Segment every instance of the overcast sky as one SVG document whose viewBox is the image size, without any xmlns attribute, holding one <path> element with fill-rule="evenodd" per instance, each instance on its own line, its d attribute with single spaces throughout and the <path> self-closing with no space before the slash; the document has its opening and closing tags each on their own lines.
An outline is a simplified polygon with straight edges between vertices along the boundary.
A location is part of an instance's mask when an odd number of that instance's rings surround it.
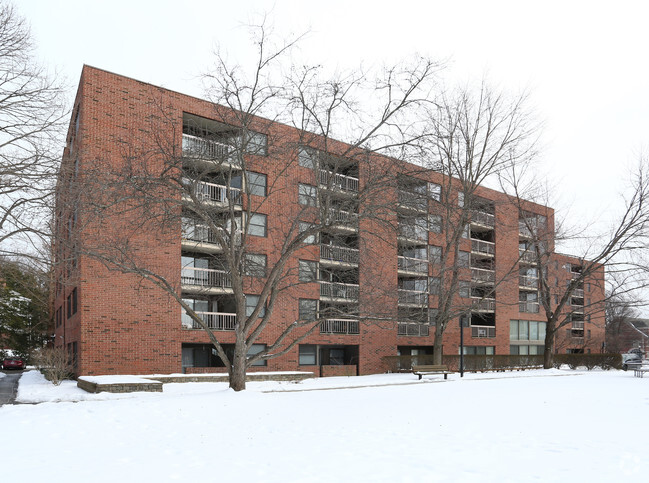
<svg viewBox="0 0 649 483">
<path fill-rule="evenodd" d="M 298 54 L 309 62 L 344 68 L 393 62 L 416 53 L 451 61 L 447 79 L 463 83 L 481 78 L 486 71 L 490 81 L 515 93 L 528 89 L 539 118 L 545 123 L 539 169 L 556 191 L 550 204 L 574 223 L 611 216 L 621 207 L 620 195 L 629 170 L 643 149 L 649 147 L 649 28 L 649 2 L 618 0 L 614 2 L 582 1 L 392 1 L 327 0 L 323 2 L 278 0 L 274 2 L 246 0 L 217 1 L 139 0 L 17 0 L 14 5 L 29 22 L 42 60 L 66 76 L 73 96 L 83 63 L 196 96 L 202 96 L 198 75 L 208 67 L 215 44 L 220 46 L 234 59 L 246 64 L 248 35 L 243 27 L 260 13 L 269 12 L 277 34 L 284 36 L 310 31 Z"/>
</svg>

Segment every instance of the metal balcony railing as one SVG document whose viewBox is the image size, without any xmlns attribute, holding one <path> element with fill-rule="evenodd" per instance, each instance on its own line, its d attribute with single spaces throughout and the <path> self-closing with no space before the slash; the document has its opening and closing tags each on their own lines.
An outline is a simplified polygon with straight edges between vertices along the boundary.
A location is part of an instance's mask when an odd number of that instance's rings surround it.
<svg viewBox="0 0 649 483">
<path fill-rule="evenodd" d="M 208 326 L 211 330 L 235 330 L 236 322 L 236 314 L 232 313 L 206 312 L 196 312 Z M 194 329 L 202 329 L 202 327 L 195 321 L 185 314 L 183 317 L 183 326 Z"/>
<path fill-rule="evenodd" d="M 573 291 L 572 296 L 576 298 L 584 298 L 584 290 L 582 289 L 576 289 L 574 290 Z"/>
<path fill-rule="evenodd" d="M 471 213 L 471 219 L 472 223 L 478 224 L 483 226 L 492 227 L 492 229 L 495 225 L 495 215 L 487 213 L 478 211 Z"/>
<path fill-rule="evenodd" d="M 536 254 L 532 251 L 521 249 L 519 249 L 519 261 L 532 264 L 536 264 L 537 260 L 536 258 Z"/>
<path fill-rule="evenodd" d="M 471 334 L 472 338 L 496 338 L 496 331 L 495 327 L 475 326 L 471 326 Z"/>
<path fill-rule="evenodd" d="M 496 305 L 496 301 L 493 299 L 483 298 L 485 299 L 479 298 L 472 298 L 472 309 L 479 311 L 495 311 Z"/>
<path fill-rule="evenodd" d="M 321 168 L 320 173 L 320 185 L 330 188 L 342 191 L 358 192 L 359 188 L 359 178 L 344 175 L 327 170 Z"/>
<path fill-rule="evenodd" d="M 190 267 L 184 267 L 181 271 L 181 284 L 186 285 L 205 287 L 227 288 L 231 288 L 231 278 L 229 273 L 221 270 L 210 269 Z"/>
<path fill-rule="evenodd" d="M 359 334 L 359 321 L 352 319 L 326 319 L 320 323 L 320 334 L 337 334 L 350 335 Z"/>
<path fill-rule="evenodd" d="M 519 286 L 521 287 L 532 288 L 537 288 L 538 286 L 538 277 L 526 276 L 521 275 L 520 277 L 519 275 Z"/>
<path fill-rule="evenodd" d="M 338 246 L 328 245 L 324 245 L 320 245 L 320 258 L 326 260 L 337 262 L 355 264 L 359 263 L 359 249 Z"/>
<path fill-rule="evenodd" d="M 399 226 L 399 236 L 405 238 L 414 240 L 427 241 L 428 239 L 428 230 L 422 226 L 400 223 Z"/>
<path fill-rule="evenodd" d="M 358 213 L 351 212 L 342 210 L 339 210 L 334 207 L 332 207 L 329 213 L 326 214 L 329 219 L 334 223 L 340 223 L 344 224 L 357 225 L 359 216 Z"/>
<path fill-rule="evenodd" d="M 415 193 L 410 191 L 399 189 L 398 192 L 398 203 L 403 206 L 420 211 L 428 211 L 428 199 L 426 194 Z"/>
<path fill-rule="evenodd" d="M 398 289 L 398 301 L 400 304 L 419 305 L 419 306 L 428 304 L 428 294 L 425 292 L 403 289 Z"/>
<path fill-rule="evenodd" d="M 182 134 L 182 155 L 186 157 L 190 157 L 213 160 L 226 161 L 231 164 L 235 164 L 235 160 L 233 154 L 234 150 L 232 146 L 226 144 L 211 140 L 204 139 L 199 137 L 187 134 Z"/>
<path fill-rule="evenodd" d="M 519 302 L 519 312 L 526 313 L 539 313 L 539 303 L 537 302 Z"/>
<path fill-rule="evenodd" d="M 477 253 L 491 255 L 495 255 L 495 243 L 475 239 L 471 239 L 471 251 Z"/>
<path fill-rule="evenodd" d="M 584 321 L 573 321 L 572 324 L 572 329 L 575 330 L 583 330 L 584 328 Z"/>
<path fill-rule="evenodd" d="M 430 330 L 430 326 L 425 324 L 415 323 L 405 323 L 399 322 L 397 325 L 397 331 L 398 335 L 405 336 L 429 336 Z"/>
<path fill-rule="evenodd" d="M 424 274 L 428 274 L 428 268 L 429 262 L 425 259 L 420 259 L 402 256 L 398 256 L 398 269 L 400 270 L 414 272 Z"/>
<path fill-rule="evenodd" d="M 192 187 L 197 198 L 202 201 L 206 201 L 222 203 L 230 202 L 237 205 L 240 205 L 242 201 L 242 190 L 238 188 L 228 187 L 228 186 L 211 183 L 201 181 L 197 182 L 186 180 L 187 185 Z"/>
<path fill-rule="evenodd" d="M 320 281 L 320 296 L 325 297 L 336 298 L 348 300 L 358 300 L 359 294 L 359 285 L 324 281 Z"/>
<path fill-rule="evenodd" d="M 493 283 L 495 280 L 495 272 L 494 270 L 475 268 L 471 268 L 471 281 L 479 283 Z"/>
</svg>

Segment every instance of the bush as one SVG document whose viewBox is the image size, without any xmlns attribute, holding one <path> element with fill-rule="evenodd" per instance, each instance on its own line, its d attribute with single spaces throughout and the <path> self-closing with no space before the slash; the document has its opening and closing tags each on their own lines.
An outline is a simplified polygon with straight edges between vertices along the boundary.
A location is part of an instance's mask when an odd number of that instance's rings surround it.
<svg viewBox="0 0 649 483">
<path fill-rule="evenodd" d="M 558 354 L 554 355 L 553 366 L 558 369 L 562 364 L 566 364 L 573 370 L 581 366 L 585 366 L 587 370 L 591 370 L 596 367 L 599 367 L 604 370 L 608 370 L 612 368 L 616 368 L 618 369 L 622 367 L 622 359 L 620 354 L 606 353 L 598 354 Z"/>
<path fill-rule="evenodd" d="M 45 348 L 34 353 L 32 357 L 36 366 L 46 378 L 54 384 L 59 385 L 63 380 L 72 378 L 74 371 L 74 367 L 67 352 L 62 348 Z"/>
</svg>

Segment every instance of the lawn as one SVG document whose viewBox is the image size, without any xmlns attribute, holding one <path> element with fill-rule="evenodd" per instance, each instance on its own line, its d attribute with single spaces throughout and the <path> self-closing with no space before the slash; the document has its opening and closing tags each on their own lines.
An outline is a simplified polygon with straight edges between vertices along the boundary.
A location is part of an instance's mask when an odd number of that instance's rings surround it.
<svg viewBox="0 0 649 483">
<path fill-rule="evenodd" d="M 298 383 L 249 383 L 246 392 L 235 393 L 221 383 L 168 384 L 162 393 L 114 395 L 84 393 L 69 383 L 55 389 L 33 370 L 23 376 L 18 397 L 24 401 L 61 401 L 0 407 L 0 432 L 17 452 L 3 454 L 2 481 L 218 481 L 418 481 L 614 481 L 629 477 L 643 479 L 649 470 L 649 379 L 636 379 L 630 371 L 588 372 L 565 370 L 538 371 L 452 376 L 448 380 L 432 377 L 419 381 L 411 374 L 391 374 L 345 378 L 325 378 Z"/>
</svg>

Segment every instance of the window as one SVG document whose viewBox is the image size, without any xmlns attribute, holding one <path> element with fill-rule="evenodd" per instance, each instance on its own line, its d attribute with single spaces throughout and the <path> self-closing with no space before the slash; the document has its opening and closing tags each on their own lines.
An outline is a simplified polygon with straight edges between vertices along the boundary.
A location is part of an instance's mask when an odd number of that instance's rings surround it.
<svg viewBox="0 0 649 483">
<path fill-rule="evenodd" d="M 261 352 L 266 350 L 266 344 L 252 344 L 247 353 L 248 358 Z M 267 359 L 261 359 L 252 363 L 251 366 L 267 366 Z"/>
<path fill-rule="evenodd" d="M 469 297 L 470 295 L 470 282 L 466 281 L 460 281 L 459 284 L 459 296 L 462 297 Z"/>
<path fill-rule="evenodd" d="M 314 321 L 317 317 L 317 300 L 305 299 L 299 299 L 299 319 L 305 321 Z"/>
<path fill-rule="evenodd" d="M 317 346 L 313 345 L 299 345 L 299 365 L 317 365 L 316 358 L 317 350 Z"/>
<path fill-rule="evenodd" d="M 463 192 L 459 192 L 458 195 L 458 206 L 460 207 L 464 207 L 464 200 L 465 196 Z"/>
<path fill-rule="evenodd" d="M 442 231 L 442 219 L 441 215 L 429 215 L 428 220 L 428 230 L 434 233 L 441 233 Z"/>
<path fill-rule="evenodd" d="M 73 315 L 77 313 L 78 307 L 78 301 L 77 292 L 77 288 L 74 288 L 71 295 L 72 297 L 72 313 Z"/>
<path fill-rule="evenodd" d="M 199 315 L 202 313 L 209 312 L 209 301 L 200 299 L 183 299 L 183 302 L 187 304 L 191 309 Z M 181 316 L 181 323 L 182 327 L 191 329 L 196 328 L 200 328 L 188 314 L 184 309 Z"/>
<path fill-rule="evenodd" d="M 257 213 L 253 213 L 250 217 L 248 229 L 248 234 L 254 236 L 267 237 L 267 215 Z"/>
<path fill-rule="evenodd" d="M 459 251 L 458 254 L 458 267 L 467 268 L 469 267 L 470 263 L 470 256 L 469 252 L 463 251 Z"/>
<path fill-rule="evenodd" d="M 315 169 L 317 166 L 317 153 L 313 150 L 309 148 L 303 147 L 298 150 L 298 162 L 299 166 L 306 167 L 306 168 Z"/>
<path fill-rule="evenodd" d="M 557 277 L 555 277 L 554 280 L 554 286 L 557 287 L 559 286 L 559 281 Z"/>
<path fill-rule="evenodd" d="M 428 310 L 428 323 L 433 326 L 436 325 L 437 318 L 439 311 L 438 309 L 434 308 Z"/>
<path fill-rule="evenodd" d="M 591 285 L 590 283 L 586 283 L 586 291 L 589 292 L 591 291 Z"/>
<path fill-rule="evenodd" d="M 510 345 L 510 354 L 515 355 L 543 355 L 544 346 L 540 345 Z"/>
<path fill-rule="evenodd" d="M 266 265 L 267 259 L 266 255 L 256 254 L 244 254 L 244 274 L 249 276 L 256 277 L 265 277 L 266 273 Z"/>
<path fill-rule="evenodd" d="M 247 183 L 249 194 L 253 195 L 262 196 L 266 196 L 267 182 L 267 175 L 253 172 L 247 172 Z"/>
<path fill-rule="evenodd" d="M 438 246 L 435 246 L 431 245 L 427 248 L 429 248 L 429 259 L 430 263 L 439 264 L 441 263 L 442 253 L 442 248 Z"/>
<path fill-rule="evenodd" d="M 299 260 L 298 265 L 298 277 L 300 282 L 312 282 L 317 280 L 317 262 L 313 261 Z"/>
<path fill-rule="evenodd" d="M 248 317 L 252 314 L 259 303 L 260 297 L 259 295 L 253 295 L 245 294 L 245 304 L 246 316 Z M 263 317 L 265 314 L 265 306 L 262 307 L 257 317 Z"/>
<path fill-rule="evenodd" d="M 303 222 L 299 222 L 299 232 L 302 233 L 315 227 L 316 226 L 312 223 Z M 312 235 L 308 235 L 304 240 L 305 245 L 306 244 L 316 244 L 317 242 L 318 237 L 318 233 L 313 233 Z"/>
<path fill-rule="evenodd" d="M 558 296 L 556 293 L 554 296 L 554 304 L 558 304 L 559 303 Z"/>
<path fill-rule="evenodd" d="M 428 182 L 428 196 L 432 199 L 439 201 L 441 200 L 441 186 L 437 184 Z"/>
<path fill-rule="evenodd" d="M 464 346 L 464 355 L 494 355 L 495 351 L 495 346 Z"/>
<path fill-rule="evenodd" d="M 429 280 L 429 293 L 432 295 L 439 295 L 440 290 L 441 286 L 441 281 L 439 277 L 430 277 Z"/>
<path fill-rule="evenodd" d="M 546 326 L 546 322 L 542 322 L 521 320 L 510 320 L 510 340 L 522 340 L 541 341 L 545 340 Z"/>
<path fill-rule="evenodd" d="M 310 206 L 317 206 L 317 194 L 315 186 L 308 185 L 299 183 L 298 188 L 298 201 L 301 205 Z"/>
<path fill-rule="evenodd" d="M 468 224 L 464 226 L 461 236 L 463 237 L 461 238 L 467 238 L 467 240 L 470 236 L 470 231 L 469 226 Z"/>
<path fill-rule="evenodd" d="M 267 137 L 265 134 L 249 131 L 247 133 L 247 141 L 245 144 L 245 150 L 249 153 L 263 156 L 267 155 Z"/>
</svg>

